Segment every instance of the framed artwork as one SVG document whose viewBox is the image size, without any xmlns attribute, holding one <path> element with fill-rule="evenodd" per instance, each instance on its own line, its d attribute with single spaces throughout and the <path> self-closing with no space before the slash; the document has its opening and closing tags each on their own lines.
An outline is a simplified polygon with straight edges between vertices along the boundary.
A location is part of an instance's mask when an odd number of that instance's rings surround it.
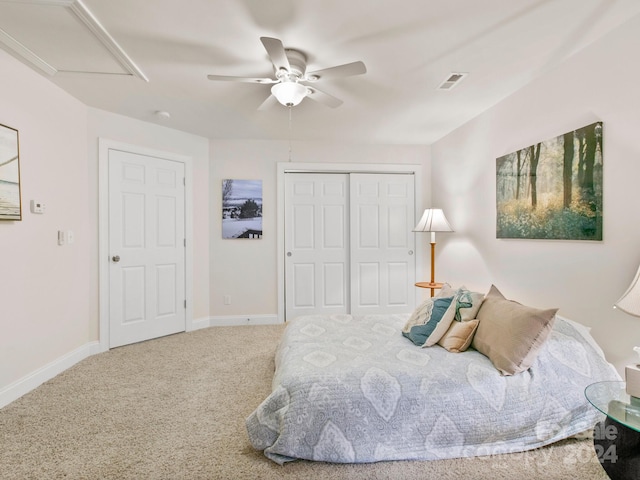
<svg viewBox="0 0 640 480">
<path fill-rule="evenodd" d="M 19 146 L 18 131 L 10 127 L 0 124 L 0 220 L 10 220 L 17 221 L 22 220 L 19 157 Z"/>
<path fill-rule="evenodd" d="M 497 238 L 584 240 L 602 241 L 603 234 L 603 122 L 598 122 L 497 158 L 496 163 Z"/>
<path fill-rule="evenodd" d="M 248 180 L 226 179 L 222 181 L 222 239 L 262 239 L 262 180 Z"/>
</svg>

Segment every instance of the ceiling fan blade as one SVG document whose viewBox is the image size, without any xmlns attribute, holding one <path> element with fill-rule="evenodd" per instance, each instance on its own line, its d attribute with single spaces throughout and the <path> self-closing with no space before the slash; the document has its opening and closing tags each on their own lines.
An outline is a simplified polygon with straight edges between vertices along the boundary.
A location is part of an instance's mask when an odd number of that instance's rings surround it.
<svg viewBox="0 0 640 480">
<path fill-rule="evenodd" d="M 273 107 L 279 103 L 274 95 L 270 95 L 257 109 L 259 111 L 264 111 L 269 109 Z"/>
<path fill-rule="evenodd" d="M 314 87 L 307 87 L 309 91 L 306 97 L 312 99 L 329 107 L 335 108 L 342 105 L 343 101 L 325 92 L 321 91 Z"/>
<path fill-rule="evenodd" d="M 350 63 L 328 68 L 310 72 L 305 75 L 307 81 L 315 81 L 320 79 L 342 77 L 358 75 L 366 73 L 366 65 L 361 61 L 360 61 Z"/>
<path fill-rule="evenodd" d="M 268 54 L 277 72 L 281 70 L 290 71 L 290 66 L 289 61 L 286 55 L 284 47 L 282 43 L 279 39 L 268 37 L 261 37 L 260 39 Z"/>
<path fill-rule="evenodd" d="M 249 77 L 226 76 L 218 75 L 207 75 L 208 80 L 219 81 L 242 82 L 248 83 L 269 84 L 273 84 L 279 81 L 274 79 L 269 78 Z"/>
</svg>

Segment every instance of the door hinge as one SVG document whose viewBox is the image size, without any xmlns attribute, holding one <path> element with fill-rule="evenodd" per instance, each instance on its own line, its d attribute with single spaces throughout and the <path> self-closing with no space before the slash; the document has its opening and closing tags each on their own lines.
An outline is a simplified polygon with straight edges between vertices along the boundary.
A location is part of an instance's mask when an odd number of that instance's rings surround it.
<svg viewBox="0 0 640 480">
<path fill-rule="evenodd" d="M 183 185 L 186 186 L 186 177 L 183 177 Z"/>
<path fill-rule="evenodd" d="M 187 306 L 187 302 L 188 301 L 184 300 L 184 307 L 186 310 Z"/>
<path fill-rule="evenodd" d="M 186 246 L 186 239 L 187 238 L 183 239 L 183 244 L 185 248 Z"/>
</svg>

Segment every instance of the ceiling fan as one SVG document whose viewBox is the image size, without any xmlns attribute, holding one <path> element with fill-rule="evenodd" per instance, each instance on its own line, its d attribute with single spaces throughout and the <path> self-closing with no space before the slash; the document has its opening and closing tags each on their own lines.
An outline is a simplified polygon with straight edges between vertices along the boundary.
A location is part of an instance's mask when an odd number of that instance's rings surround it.
<svg viewBox="0 0 640 480">
<path fill-rule="evenodd" d="M 269 103 L 273 97 L 284 106 L 292 107 L 298 105 L 303 99 L 307 97 L 333 108 L 338 107 L 343 101 L 318 89 L 314 86 L 308 85 L 324 79 L 352 76 L 366 73 L 366 68 L 363 62 L 359 61 L 306 73 L 306 56 L 303 52 L 293 49 L 285 49 L 282 43 L 279 39 L 267 37 L 260 38 L 273 64 L 276 78 L 266 78 L 208 75 L 208 80 L 221 81 L 230 81 L 263 84 L 271 84 L 271 95 L 260 108 Z"/>
</svg>

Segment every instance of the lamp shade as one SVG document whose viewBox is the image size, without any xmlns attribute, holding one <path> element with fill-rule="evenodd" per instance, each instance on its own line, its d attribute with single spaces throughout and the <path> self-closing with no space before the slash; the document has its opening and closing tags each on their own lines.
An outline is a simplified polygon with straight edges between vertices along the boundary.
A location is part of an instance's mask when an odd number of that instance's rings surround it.
<svg viewBox="0 0 640 480">
<path fill-rule="evenodd" d="M 280 103 L 285 106 L 289 106 L 289 107 L 298 105 L 308 93 L 308 89 L 303 85 L 293 81 L 283 81 L 285 82 L 278 83 L 272 86 L 271 91 L 278 101 Z"/>
<path fill-rule="evenodd" d="M 627 290 L 622 296 L 614 305 L 615 308 L 618 308 L 628 314 L 635 316 L 640 317 L 640 268 L 639 268 L 631 284 Z"/>
<path fill-rule="evenodd" d="M 426 209 L 417 225 L 413 229 L 414 232 L 449 232 L 453 231 L 442 210 L 442 209 L 433 208 L 431 209 Z"/>
</svg>

